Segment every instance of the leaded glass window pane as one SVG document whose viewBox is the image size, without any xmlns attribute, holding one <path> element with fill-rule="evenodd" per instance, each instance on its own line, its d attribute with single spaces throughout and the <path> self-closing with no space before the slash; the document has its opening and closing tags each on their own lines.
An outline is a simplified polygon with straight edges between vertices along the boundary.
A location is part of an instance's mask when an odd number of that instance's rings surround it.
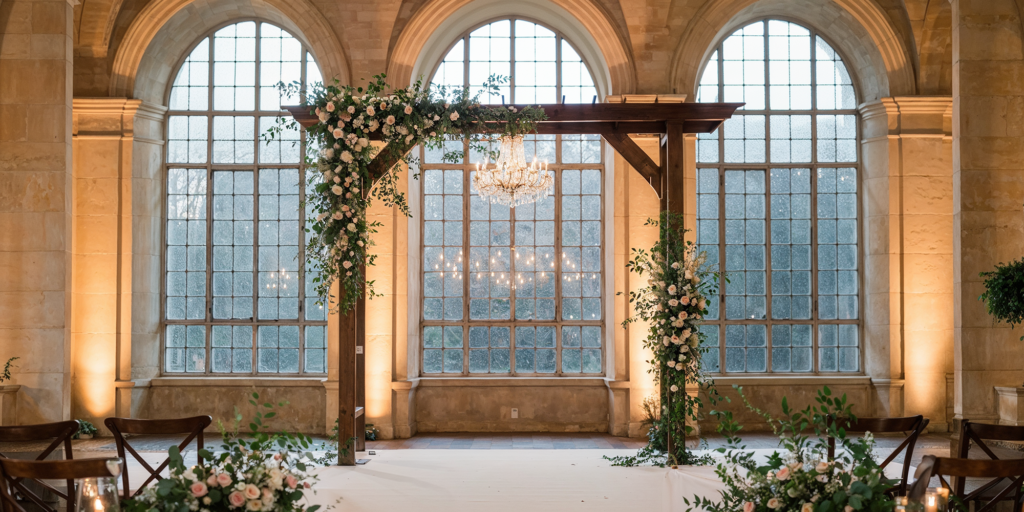
<svg viewBox="0 0 1024 512">
<path fill-rule="evenodd" d="M 805 373 L 860 372 L 860 263 L 858 195 L 858 122 L 854 84 L 839 54 L 815 32 L 788 21 L 764 20 L 743 27 L 725 39 L 713 53 L 702 74 L 697 96 L 699 102 L 744 101 L 746 106 L 714 133 L 697 135 L 697 242 L 712 263 L 718 263 L 728 278 L 719 301 L 712 303 L 704 326 L 710 358 L 718 361 L 710 366 L 724 373 Z"/>
<path fill-rule="evenodd" d="M 598 375 L 604 372 L 604 280 L 603 267 L 604 227 L 604 150 L 600 135 L 529 135 L 524 138 L 526 157 L 548 162 L 556 181 L 552 194 L 536 202 L 512 208 L 487 202 L 471 186 L 475 165 L 485 154 L 460 141 L 447 141 L 443 149 L 421 150 L 422 236 L 422 366 L 424 375 Z M 499 20 L 473 30 L 453 44 L 434 74 L 432 84 L 477 87 L 493 72 L 511 77 L 510 85 L 483 102 L 536 103 L 592 102 L 597 93 L 590 71 L 572 45 L 558 33 L 526 19 Z"/>
<path fill-rule="evenodd" d="M 282 116 L 282 105 L 297 104 L 300 98 L 284 96 L 275 88 L 278 82 L 299 80 L 308 85 L 322 79 L 310 52 L 288 32 L 264 22 L 248 21 L 224 27 L 198 43 L 181 66 L 169 93 L 167 164 L 167 194 L 164 322 L 164 372 L 232 374 L 273 373 L 326 373 L 326 314 L 314 293 L 317 271 L 301 272 L 305 234 L 301 227 L 312 212 L 300 212 L 306 171 L 302 163 L 303 133 L 287 129 L 268 145 L 259 139 Z"/>
</svg>

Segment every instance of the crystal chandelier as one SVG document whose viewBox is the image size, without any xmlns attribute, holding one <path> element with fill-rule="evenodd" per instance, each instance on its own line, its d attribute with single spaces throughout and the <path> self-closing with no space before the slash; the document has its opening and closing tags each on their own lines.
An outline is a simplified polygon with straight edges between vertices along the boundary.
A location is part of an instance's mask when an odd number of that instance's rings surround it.
<svg viewBox="0 0 1024 512">
<path fill-rule="evenodd" d="M 530 165 L 526 161 L 522 135 L 511 136 L 501 136 L 499 158 L 492 168 L 487 161 L 477 165 L 477 169 L 473 181 L 473 185 L 480 196 L 492 203 L 502 204 L 512 207 L 537 201 L 547 196 L 554 182 L 553 176 L 549 173 L 546 163 L 540 164 L 536 159 Z"/>
</svg>

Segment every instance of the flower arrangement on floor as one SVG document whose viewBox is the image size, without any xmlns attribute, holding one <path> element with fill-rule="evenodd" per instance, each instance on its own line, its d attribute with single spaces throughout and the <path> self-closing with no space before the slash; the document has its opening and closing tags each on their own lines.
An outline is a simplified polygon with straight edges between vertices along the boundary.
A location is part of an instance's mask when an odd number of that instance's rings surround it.
<svg viewBox="0 0 1024 512">
<path fill-rule="evenodd" d="M 872 457 L 874 442 L 870 432 L 859 438 L 847 438 L 846 433 L 832 418 L 855 418 L 845 396 L 834 398 L 826 386 L 816 397 L 817 406 L 812 405 L 802 410 L 791 410 L 785 398 L 782 402 L 783 419 L 776 420 L 752 406 L 737 388 L 749 408 L 764 416 L 780 439 L 784 453 L 774 452 L 763 466 L 757 463 L 752 452 L 746 450 L 737 434 L 740 428 L 729 413 L 714 413 L 722 419 L 718 430 L 727 437 L 727 447 L 717 450 L 724 454 L 724 461 L 717 466 L 716 474 L 726 486 L 719 501 L 695 497 L 693 502 L 687 499 L 688 512 L 699 510 L 710 512 L 886 512 L 893 510 L 894 502 L 885 492 L 898 481 L 887 479 Z M 833 460 L 827 460 L 828 436 L 835 439 L 837 457 Z"/>
<path fill-rule="evenodd" d="M 375 256 L 368 250 L 372 244 L 371 235 L 380 224 L 366 220 L 366 211 L 374 197 L 408 215 L 408 205 L 398 185 L 399 164 L 410 161 L 406 154 L 417 143 L 440 149 L 445 140 L 460 140 L 467 136 L 496 131 L 508 137 L 535 131 L 536 122 L 546 118 L 542 109 L 506 107 L 482 108 L 479 102 L 480 94 L 497 92 L 506 79 L 492 76 L 473 97 L 466 88 L 426 87 L 420 82 L 406 89 L 391 89 L 383 75 L 377 75 L 366 89 L 340 85 L 314 86 L 306 95 L 304 104 L 320 121 L 305 130 L 311 145 L 321 149 L 306 160 L 318 173 L 310 179 L 310 188 L 316 192 L 306 198 L 307 208 L 314 215 L 306 255 L 320 274 L 314 279 L 318 296 L 328 298 L 332 282 L 339 281 L 342 286 L 337 308 L 343 313 L 351 309 L 365 284 L 368 298 L 374 296 L 372 282 L 366 282 L 361 265 L 374 265 Z M 371 173 L 371 164 L 381 151 L 389 151 L 396 162 L 390 169 L 379 169 L 380 174 Z M 287 95 L 297 92 L 299 84 L 281 85 Z M 370 143 L 374 138 L 388 144 L 385 149 Z M 285 127 L 275 126 L 269 134 L 271 139 Z M 294 120 L 285 120 L 287 127 L 298 128 Z"/>
<path fill-rule="evenodd" d="M 223 443 L 220 451 L 199 450 L 204 464 L 186 467 L 177 446 L 172 446 L 169 451 L 170 459 L 167 477 L 148 487 L 137 496 L 122 502 L 123 512 L 316 512 L 320 505 L 309 505 L 303 493 L 310 492 L 318 477 L 309 473 L 309 462 L 315 459 L 310 451 L 313 440 L 301 434 L 279 433 L 267 433 L 262 421 L 276 416 L 273 403 L 265 403 L 261 405 L 267 412 L 259 411 L 258 394 L 253 392 L 250 401 L 258 410 L 249 426 L 250 432 L 244 437 L 237 432 L 241 416 L 236 410 L 236 423 L 233 431 L 228 431 L 222 426 Z"/>
<path fill-rule="evenodd" d="M 649 414 L 649 444 L 635 457 L 619 457 L 611 459 L 617 465 L 635 465 L 648 462 L 659 464 L 691 464 L 701 462 L 684 449 L 685 436 L 694 430 L 686 424 L 687 419 L 695 421 L 703 404 L 702 396 L 690 396 L 685 392 L 688 385 L 700 388 L 713 405 L 717 400 L 712 381 L 704 368 L 702 354 L 708 350 L 701 347 L 705 336 L 700 330 L 701 321 L 708 313 L 709 302 L 717 297 L 720 275 L 715 267 L 707 263 L 705 254 L 698 251 L 694 242 L 685 240 L 682 215 L 665 211 L 658 222 L 649 219 L 646 225 L 658 225 L 661 231 L 660 239 L 650 251 L 634 248 L 627 268 L 638 275 L 647 277 L 647 286 L 630 293 L 629 300 L 636 314 L 623 322 L 623 327 L 636 322 L 645 322 L 650 328 L 644 345 L 654 353 L 649 371 L 662 386 L 658 406 L 648 407 L 657 410 L 657 414 Z"/>
</svg>

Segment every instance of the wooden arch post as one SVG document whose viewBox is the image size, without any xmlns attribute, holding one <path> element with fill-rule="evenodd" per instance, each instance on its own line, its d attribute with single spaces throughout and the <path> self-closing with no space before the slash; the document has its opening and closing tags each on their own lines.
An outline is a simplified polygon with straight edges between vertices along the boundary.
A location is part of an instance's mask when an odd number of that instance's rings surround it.
<svg viewBox="0 0 1024 512">
<path fill-rule="evenodd" d="M 624 104 L 601 103 L 597 104 L 557 104 L 539 105 L 548 117 L 537 124 L 537 134 L 600 134 L 652 186 L 660 198 L 662 209 L 682 213 L 684 200 L 684 133 L 712 133 L 740 107 L 743 103 L 718 103 Z M 339 457 L 339 466 L 356 464 L 355 451 L 363 448 L 365 373 L 364 349 L 365 337 L 365 294 L 352 310 L 342 316 L 339 326 L 339 445 L 345 447 L 345 440 L 353 440 L 347 454 Z M 397 164 L 400 157 L 412 149 L 413 145 L 401 144 L 398 151 L 382 150 L 370 165 L 371 178 L 375 181 L 388 172 Z M 630 134 L 661 134 L 661 163 L 657 164 L 630 138 Z M 319 121 L 310 107 L 294 106 L 286 108 L 303 127 L 311 127 Z M 488 123 L 483 132 L 501 132 L 499 123 Z M 482 108 L 495 107 L 506 108 L 508 105 L 483 105 Z"/>
</svg>

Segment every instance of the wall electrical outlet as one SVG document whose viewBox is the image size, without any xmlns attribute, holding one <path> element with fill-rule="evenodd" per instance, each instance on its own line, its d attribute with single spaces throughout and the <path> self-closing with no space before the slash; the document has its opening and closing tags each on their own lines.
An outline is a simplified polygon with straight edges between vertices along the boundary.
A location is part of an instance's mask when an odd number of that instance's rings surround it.
<svg viewBox="0 0 1024 512">
<path fill-rule="evenodd" d="M 518 408 L 512 408 L 511 411 L 511 418 L 514 419 L 518 419 L 519 415 L 519 413 Z"/>
</svg>

